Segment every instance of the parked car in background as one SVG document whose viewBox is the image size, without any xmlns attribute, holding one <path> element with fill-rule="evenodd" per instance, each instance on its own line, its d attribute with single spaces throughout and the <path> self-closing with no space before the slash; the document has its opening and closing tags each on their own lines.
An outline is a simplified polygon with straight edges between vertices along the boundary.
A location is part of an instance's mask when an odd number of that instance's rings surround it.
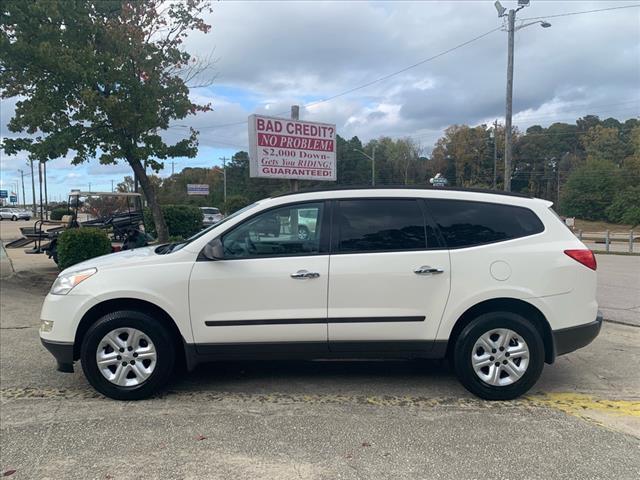
<svg viewBox="0 0 640 480">
<path fill-rule="evenodd" d="M 78 358 L 89 382 L 100 392 L 112 398 L 130 400 L 151 396 L 173 376 L 175 363 L 184 361 L 189 371 L 200 362 L 248 358 L 448 358 L 464 387 L 483 399 L 506 400 L 524 394 L 537 382 L 545 363 L 552 364 L 557 357 L 587 345 L 599 334 L 602 319 L 596 299 L 596 260 L 593 253 L 573 235 L 551 209 L 552 202 L 518 195 L 437 189 L 369 189 L 301 193 L 261 200 L 183 242 L 137 249 L 91 259 L 61 272 L 46 298 L 41 313 L 40 339 L 57 360 L 60 370 L 70 372 Z M 299 236 L 303 224 L 310 234 Z"/>
<path fill-rule="evenodd" d="M 16 208 L 8 207 L 0 208 L 0 220 L 11 220 L 15 221 L 20 220 L 31 220 L 31 212 L 24 210 Z"/>
<path fill-rule="evenodd" d="M 203 215 L 203 226 L 210 226 L 215 224 L 221 221 L 224 217 L 218 208 L 212 207 L 200 207 L 202 211 Z"/>
</svg>

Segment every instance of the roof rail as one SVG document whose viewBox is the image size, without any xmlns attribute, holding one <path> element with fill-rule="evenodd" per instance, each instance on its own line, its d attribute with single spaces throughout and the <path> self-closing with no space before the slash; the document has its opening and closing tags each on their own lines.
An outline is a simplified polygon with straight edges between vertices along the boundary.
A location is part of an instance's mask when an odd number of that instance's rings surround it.
<svg viewBox="0 0 640 480">
<path fill-rule="evenodd" d="M 475 188 L 449 187 L 439 187 L 412 185 L 414 186 L 400 185 L 393 185 L 373 186 L 359 185 L 357 186 L 340 186 L 324 188 L 313 188 L 300 190 L 296 192 L 288 192 L 273 196 L 272 198 L 276 198 L 286 196 L 305 193 L 312 193 L 327 192 L 349 190 L 382 190 L 395 189 L 418 190 L 448 191 L 492 194 L 523 198 L 535 198 L 529 195 L 521 193 L 498 190 Z"/>
</svg>

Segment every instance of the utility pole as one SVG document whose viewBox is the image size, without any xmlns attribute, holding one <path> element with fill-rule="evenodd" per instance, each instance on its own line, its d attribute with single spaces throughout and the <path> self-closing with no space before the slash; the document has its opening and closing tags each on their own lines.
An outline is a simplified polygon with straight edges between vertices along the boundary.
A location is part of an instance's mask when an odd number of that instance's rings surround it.
<svg viewBox="0 0 640 480">
<path fill-rule="evenodd" d="M 42 166 L 43 162 L 40 161 L 38 165 L 39 175 L 39 189 L 40 197 L 39 195 L 40 205 L 40 216 L 41 220 L 44 220 L 43 203 L 43 197 Z"/>
<path fill-rule="evenodd" d="M 48 217 L 49 216 L 48 209 L 48 202 L 47 183 L 46 162 L 47 161 L 43 162 L 43 170 L 44 182 L 45 202 L 45 216 L 48 221 Z"/>
<path fill-rule="evenodd" d="M 512 107 L 513 85 L 514 44 L 516 10 L 510 9 L 508 15 L 508 46 L 507 69 L 506 103 L 505 122 L 505 145 L 504 166 L 505 170 L 504 179 L 504 191 L 511 191 L 511 179 L 512 133 Z"/>
<path fill-rule="evenodd" d="M 291 119 L 294 120 L 299 120 L 299 106 L 297 105 L 292 105 L 291 108 Z M 299 191 L 299 180 L 297 179 L 292 179 L 291 182 L 291 187 L 293 192 L 295 192 Z"/>
<path fill-rule="evenodd" d="M 221 157 L 218 159 L 222 160 L 223 164 L 223 197 L 225 205 L 226 205 L 227 199 L 227 185 L 226 168 L 226 164 L 227 158 L 225 157 Z"/>
<path fill-rule="evenodd" d="M 494 5 L 498 13 L 499 18 L 507 16 L 508 49 L 507 62 L 506 108 L 505 109 L 505 145 L 504 166 L 505 170 L 504 187 L 504 191 L 511 191 L 512 150 L 512 108 L 513 86 L 514 50 L 514 41 L 515 31 L 519 30 L 538 23 L 544 28 L 549 28 L 552 24 L 542 20 L 538 20 L 524 24 L 515 27 L 516 13 L 523 8 L 529 6 L 530 0 L 518 0 L 518 8 L 509 10 L 508 13 L 506 8 L 502 6 L 499 0 L 497 0 Z"/>
<path fill-rule="evenodd" d="M 375 187 L 375 158 L 376 146 L 375 143 L 372 149 L 372 155 L 371 159 L 372 163 L 371 178 L 371 185 Z"/>
<path fill-rule="evenodd" d="M 29 159 L 31 173 L 32 187 L 32 211 L 33 217 L 35 217 L 37 212 L 36 209 L 36 201 L 35 186 L 35 182 L 33 164 L 33 159 Z"/>
<path fill-rule="evenodd" d="M 112 178 L 111 183 L 111 191 L 113 194 L 114 190 L 114 181 Z"/>
<path fill-rule="evenodd" d="M 497 134 L 498 122 L 497 118 L 494 124 L 493 138 L 494 142 L 494 150 L 493 173 L 493 180 L 492 187 L 495 191 L 497 188 Z"/>
<path fill-rule="evenodd" d="M 24 173 L 22 169 L 17 170 L 19 171 L 21 175 L 22 191 L 22 198 L 25 209 L 26 209 L 26 200 L 24 184 Z"/>
<path fill-rule="evenodd" d="M 173 177 L 174 173 L 174 169 L 175 163 L 173 160 L 171 163 L 171 174 Z"/>
</svg>

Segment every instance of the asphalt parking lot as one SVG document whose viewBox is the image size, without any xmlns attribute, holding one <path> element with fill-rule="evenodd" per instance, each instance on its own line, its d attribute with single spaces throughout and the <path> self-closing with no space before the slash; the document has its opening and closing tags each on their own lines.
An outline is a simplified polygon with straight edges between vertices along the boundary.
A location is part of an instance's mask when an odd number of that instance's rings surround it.
<svg viewBox="0 0 640 480">
<path fill-rule="evenodd" d="M 9 258 L 0 259 L 3 275 L 0 291 L 0 421 L 1 443 L 0 474 L 12 473 L 11 479 L 271 479 L 498 478 L 637 479 L 640 473 L 640 257 L 598 256 L 600 277 L 598 297 L 608 319 L 595 343 L 546 367 L 540 380 L 527 397 L 511 402 L 484 402 L 473 397 L 461 387 L 445 362 L 405 361 L 232 362 L 201 366 L 186 378 L 178 379 L 159 397 L 141 402 L 118 402 L 99 397 L 87 383 L 78 367 L 73 375 L 56 372 L 53 358 L 38 342 L 39 307 L 55 272 L 49 263 L 8 252 L 18 273 L 12 274 Z M 3 223 L 0 232 L 5 241 L 11 234 Z"/>
</svg>

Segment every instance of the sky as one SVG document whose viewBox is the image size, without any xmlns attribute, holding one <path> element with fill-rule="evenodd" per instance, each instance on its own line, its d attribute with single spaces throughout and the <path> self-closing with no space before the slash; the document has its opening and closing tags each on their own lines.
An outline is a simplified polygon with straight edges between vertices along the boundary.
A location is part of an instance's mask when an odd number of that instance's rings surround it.
<svg viewBox="0 0 640 480">
<path fill-rule="evenodd" d="M 291 104 L 301 105 L 300 119 L 336 123 L 338 135 L 348 138 L 358 136 L 363 142 L 380 136 L 413 137 L 428 155 L 445 128 L 453 124 L 478 125 L 504 119 L 507 48 L 507 35 L 491 1 L 342 1 L 216 2 L 206 20 L 213 26 L 210 34 L 192 34 L 184 46 L 196 57 L 216 59 L 201 79 L 212 84 L 190 90 L 196 103 L 211 103 L 213 111 L 178 121 L 165 134 L 166 140 L 177 141 L 187 135 L 189 125 L 200 131 L 198 157 L 191 159 L 175 159 L 175 173 L 187 166 L 212 167 L 239 150 L 248 150 L 247 116 L 254 113 L 288 117 Z M 531 0 L 530 5 L 517 13 L 517 27 L 543 18 L 553 25 L 546 29 L 535 23 L 515 32 L 514 98 L 514 124 L 522 129 L 535 124 L 546 126 L 558 121 L 572 122 L 589 113 L 623 120 L 640 116 L 640 7 L 571 15 L 565 13 L 638 5 L 640 1 L 569 1 Z M 131 172 L 129 165 L 102 166 L 96 161 L 78 166 L 71 165 L 67 157 L 48 162 L 49 199 L 64 199 L 71 188 L 107 191 Z M 24 170 L 27 199 L 31 197 L 29 168 L 24 154 L 10 157 L 0 153 L 0 185 L 8 189 L 20 179 L 19 168 Z M 0 106 L 0 136 L 11 135 L 5 127 L 12 114 L 16 99 L 5 99 Z M 170 176 L 172 167 L 169 161 L 159 175 Z M 504 7 L 515 8 L 518 0 L 503 0 Z M 481 36 L 458 49 L 448 50 Z"/>
</svg>

